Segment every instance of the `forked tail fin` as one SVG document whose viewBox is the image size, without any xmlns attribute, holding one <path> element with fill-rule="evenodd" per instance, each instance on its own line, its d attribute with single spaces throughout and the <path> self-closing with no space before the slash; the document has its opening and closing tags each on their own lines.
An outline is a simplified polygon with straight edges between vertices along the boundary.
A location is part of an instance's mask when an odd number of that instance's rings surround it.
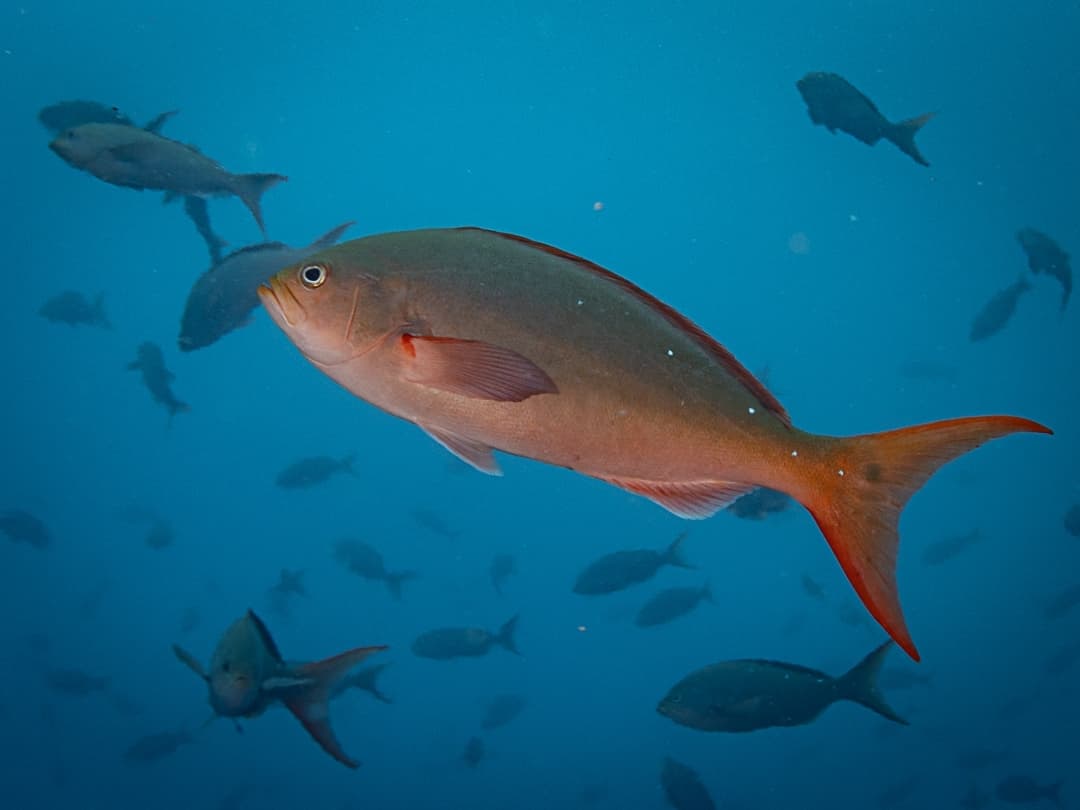
<svg viewBox="0 0 1080 810">
<path fill-rule="evenodd" d="M 325 660 L 308 663 L 296 667 L 294 674 L 299 678 L 311 678 L 315 683 L 296 694 L 282 699 L 286 706 L 301 723 L 315 741 L 331 756 L 346 766 L 355 769 L 360 765 L 345 753 L 335 736 L 330 723 L 328 702 L 334 692 L 334 688 L 347 672 L 373 653 L 385 650 L 385 646 L 354 649 Z"/>
<path fill-rule="evenodd" d="M 899 543 L 898 526 L 900 514 L 910 497 L 943 465 L 990 440 L 1018 432 L 1053 433 L 1049 428 L 1030 420 L 1008 416 L 982 416 L 948 420 L 874 434 L 834 439 L 822 447 L 824 464 L 809 474 L 798 497 L 814 518 L 864 605 L 897 644 L 917 662 L 920 658 L 905 622 L 898 595 L 895 571 Z"/>
<path fill-rule="evenodd" d="M 892 721 L 904 725 L 908 725 L 907 721 L 895 712 L 888 704 L 878 688 L 877 679 L 886 655 L 894 642 L 888 641 L 878 647 L 847 673 L 836 680 L 837 692 L 840 699 L 850 700 L 866 707 Z"/>
<path fill-rule="evenodd" d="M 903 152 L 911 157 L 920 165 L 929 166 L 929 162 L 921 155 L 915 142 L 915 135 L 925 124 L 935 116 L 937 112 L 932 112 L 891 125 L 887 137 Z"/>
<path fill-rule="evenodd" d="M 242 201 L 252 214 L 262 232 L 266 232 L 261 210 L 261 197 L 267 189 L 289 178 L 278 174 L 245 174 L 234 176 L 234 192 Z"/>
</svg>

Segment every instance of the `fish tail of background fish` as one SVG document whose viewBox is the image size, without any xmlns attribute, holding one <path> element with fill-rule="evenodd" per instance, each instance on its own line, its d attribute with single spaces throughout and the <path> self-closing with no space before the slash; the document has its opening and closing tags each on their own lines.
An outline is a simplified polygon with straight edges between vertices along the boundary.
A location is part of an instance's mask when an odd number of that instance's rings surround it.
<svg viewBox="0 0 1080 810">
<path fill-rule="evenodd" d="M 313 684 L 297 694 L 291 694 L 283 699 L 286 706 L 305 728 L 311 736 L 330 756 L 352 769 L 359 767 L 359 763 L 345 754 L 330 725 L 329 700 L 334 692 L 334 687 L 344 678 L 348 671 L 372 654 L 386 649 L 385 645 L 350 650 L 334 657 L 297 666 L 295 673 L 297 677 L 313 679 Z"/>
<path fill-rule="evenodd" d="M 501 626 L 496 636 L 495 641 L 510 652 L 518 655 L 522 655 L 516 645 L 515 634 L 519 616 L 515 615 Z"/>
<path fill-rule="evenodd" d="M 366 668 L 343 680 L 338 688 L 334 690 L 336 695 L 351 689 L 356 689 L 369 692 L 376 699 L 389 705 L 394 702 L 378 688 L 377 678 L 390 664 L 384 663 Z"/>
<path fill-rule="evenodd" d="M 873 434 L 848 437 L 814 437 L 816 460 L 811 469 L 798 470 L 788 492 L 810 511 L 864 605 L 897 644 L 915 660 L 920 660 L 900 605 L 896 579 L 896 561 L 899 544 L 898 522 L 902 510 L 910 498 L 941 466 L 988 441 L 1018 432 L 1053 433 L 1049 428 L 1028 419 L 1009 416 L 984 416 L 952 419 Z M 802 464 L 793 450 L 792 461 Z"/>
<path fill-rule="evenodd" d="M 1043 797 L 1051 801 L 1058 807 L 1064 807 L 1060 794 L 1062 788 L 1065 780 L 1059 780 L 1059 781 L 1046 787 Z"/>
<path fill-rule="evenodd" d="M 190 412 L 191 408 L 187 403 L 174 399 L 165 404 L 168 410 L 168 426 L 171 427 L 173 418 L 177 413 L 185 413 Z"/>
<path fill-rule="evenodd" d="M 400 601 L 402 597 L 402 586 L 404 582 L 416 578 L 417 573 L 413 571 L 401 571 L 399 572 L 388 572 L 384 579 L 386 585 L 391 594 L 394 599 Z"/>
<path fill-rule="evenodd" d="M 688 532 L 683 532 L 671 543 L 664 553 L 662 560 L 662 564 L 689 569 L 696 569 L 696 567 L 687 561 L 682 553 L 682 544 L 688 535 Z"/>
<path fill-rule="evenodd" d="M 888 641 L 878 647 L 847 673 L 835 681 L 837 699 L 853 701 L 898 724 L 908 725 L 908 721 L 898 715 L 887 703 L 877 685 L 877 679 L 887 654 L 893 643 Z"/>
<path fill-rule="evenodd" d="M 915 136 L 922 127 L 935 116 L 937 112 L 930 112 L 917 117 L 913 118 L 891 125 L 887 135 L 888 139 L 892 142 L 903 152 L 911 157 L 918 163 L 924 166 L 930 166 L 929 162 L 921 155 L 915 142 Z"/>
<path fill-rule="evenodd" d="M 210 220 L 208 210 L 208 202 L 205 198 L 189 195 L 184 197 L 184 211 L 193 223 L 206 244 L 211 258 L 211 266 L 216 266 L 221 263 L 223 250 L 228 244 L 226 240 L 214 233 Z"/>
<path fill-rule="evenodd" d="M 716 601 L 713 594 L 710 582 L 706 582 L 703 586 L 701 592 L 701 600 L 715 605 Z"/>
<path fill-rule="evenodd" d="M 358 473 L 355 470 L 353 466 L 356 458 L 356 454 L 349 454 L 341 459 L 339 463 L 342 471 L 354 477 L 360 478 Z"/>
<path fill-rule="evenodd" d="M 233 191 L 241 200 L 250 211 L 265 236 L 266 230 L 261 210 L 261 197 L 269 188 L 288 179 L 284 175 L 256 173 L 252 174 L 232 175 L 232 181 Z"/>
<path fill-rule="evenodd" d="M 104 300 L 105 296 L 104 292 L 100 292 L 95 297 L 93 303 L 93 323 L 103 328 L 111 330 L 113 327 L 107 316 L 104 306 Z"/>
</svg>

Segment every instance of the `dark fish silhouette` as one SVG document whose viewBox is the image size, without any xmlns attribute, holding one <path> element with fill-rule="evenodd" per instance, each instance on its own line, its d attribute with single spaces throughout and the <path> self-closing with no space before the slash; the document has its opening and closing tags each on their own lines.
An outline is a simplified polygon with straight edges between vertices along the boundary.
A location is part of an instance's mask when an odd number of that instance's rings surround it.
<svg viewBox="0 0 1080 810">
<path fill-rule="evenodd" d="M 379 689 L 377 681 L 379 675 L 389 664 L 385 663 L 364 668 L 340 681 L 333 689 L 331 697 L 337 697 L 351 689 L 369 692 L 376 700 L 388 704 L 394 702 Z"/>
<path fill-rule="evenodd" d="M 930 165 L 920 153 L 914 139 L 916 134 L 936 113 L 929 113 L 893 124 L 884 117 L 873 102 L 841 76 L 826 72 L 811 72 L 795 83 L 807 106 L 810 119 L 814 124 L 825 126 L 832 134 L 840 130 L 871 146 L 883 139 L 890 141 L 906 154 L 923 166 Z"/>
<path fill-rule="evenodd" d="M 818 601 L 825 601 L 825 591 L 822 585 L 808 575 L 804 573 L 801 578 L 801 584 L 805 593 L 812 598 Z"/>
<path fill-rule="evenodd" d="M 1063 521 L 1064 527 L 1068 533 L 1075 537 L 1080 537 L 1080 504 L 1075 504 L 1067 511 Z"/>
<path fill-rule="evenodd" d="M 155 550 L 160 550 L 171 546 L 174 542 L 175 537 L 171 524 L 163 519 L 157 519 L 151 526 L 144 540 L 146 546 Z"/>
<path fill-rule="evenodd" d="M 586 567 L 578 577 L 573 588 L 574 593 L 585 595 L 598 595 L 616 592 L 651 579 L 661 567 L 668 565 L 685 568 L 694 568 L 681 557 L 681 545 L 687 535 L 685 531 L 677 537 L 664 552 L 660 552 L 650 549 L 619 551 L 600 558 Z"/>
<path fill-rule="evenodd" d="M 735 501 L 727 510 L 740 519 L 762 520 L 769 515 L 785 511 L 792 503 L 792 499 L 785 494 L 768 488 L 761 487 L 754 490 Z"/>
<path fill-rule="evenodd" d="M 218 264 L 222 258 L 222 251 L 228 244 L 225 240 L 214 232 L 210 220 L 207 200 L 202 197 L 190 195 L 184 195 L 184 209 L 186 214 L 195 226 L 197 231 L 207 245 L 212 266 Z M 166 194 L 165 203 L 171 202 L 176 196 Z"/>
<path fill-rule="evenodd" d="M 38 314 L 47 320 L 56 323 L 64 323 L 70 326 L 85 325 L 109 329 L 113 328 L 104 310 L 104 293 L 99 293 L 92 302 L 83 293 L 75 291 L 64 291 L 47 300 L 38 310 Z"/>
<path fill-rule="evenodd" d="M 69 164 L 113 185 L 143 190 L 160 190 L 180 196 L 212 196 L 235 195 L 245 204 L 264 233 L 265 229 L 259 201 L 266 190 L 288 178 L 278 174 L 232 174 L 193 147 L 164 137 L 154 132 L 116 123 L 88 123 L 63 131 L 50 144 L 50 148 Z"/>
<path fill-rule="evenodd" d="M 1080 641 L 1067 644 L 1061 648 L 1053 655 L 1047 659 L 1044 665 L 1044 672 L 1049 675 L 1061 675 L 1072 669 L 1080 659 Z"/>
<path fill-rule="evenodd" d="M 466 765 L 470 767 L 474 767 L 478 766 L 485 756 L 485 747 L 483 741 L 478 737 L 474 736 L 467 741 L 462 758 Z"/>
<path fill-rule="evenodd" d="M 324 456 L 312 457 L 301 459 L 289 465 L 278 474 L 275 480 L 276 485 L 285 489 L 298 489 L 311 487 L 325 482 L 338 473 L 344 473 L 356 476 L 352 466 L 355 456 L 351 454 L 340 459 L 336 459 Z"/>
<path fill-rule="evenodd" d="M 356 648 L 324 660 L 304 663 L 286 662 L 262 620 L 249 609 L 245 615 L 231 624 L 216 647 L 207 670 L 189 653 L 174 644 L 173 650 L 178 659 L 196 673 L 208 686 L 210 704 L 216 715 L 233 719 L 257 717 L 273 704 L 282 702 L 326 753 L 349 768 L 357 768 L 359 764 L 344 752 L 331 727 L 329 713 L 329 700 L 335 686 L 351 669 L 373 653 L 385 650 L 384 646 Z"/>
<path fill-rule="evenodd" d="M 660 780 L 667 802 L 676 810 L 715 810 L 715 804 L 696 771 L 670 757 L 665 757 L 662 764 Z"/>
<path fill-rule="evenodd" d="M 381 553 L 371 545 L 360 541 L 346 539 L 338 542 L 335 546 L 335 558 L 351 572 L 363 578 L 384 582 L 394 599 L 400 599 L 402 595 L 402 584 L 418 575 L 413 571 L 404 571 L 392 572 L 387 570 Z"/>
<path fill-rule="evenodd" d="M 288 616 L 291 601 L 294 597 L 301 596 L 307 597 L 307 592 L 303 580 L 304 570 L 291 571 L 287 569 L 281 569 L 278 582 L 268 589 L 270 604 L 274 612 L 282 616 Z"/>
<path fill-rule="evenodd" d="M 1065 588 L 1046 604 L 1044 611 L 1045 618 L 1050 619 L 1062 618 L 1080 604 L 1080 582 Z"/>
<path fill-rule="evenodd" d="M 502 553 L 494 555 L 489 571 L 490 578 L 494 588 L 499 596 L 503 596 L 502 587 L 510 576 L 516 573 L 516 567 L 514 557 L 508 554 Z"/>
<path fill-rule="evenodd" d="M 418 637 L 412 645 L 412 650 L 416 656 L 437 660 L 448 660 L 461 657 L 477 657 L 486 655 L 494 646 L 500 646 L 512 653 L 519 655 L 514 636 L 518 619 L 516 614 L 494 633 L 482 628 L 442 628 L 426 632 Z"/>
<path fill-rule="evenodd" d="M 970 334 L 970 340 L 974 342 L 985 339 L 1001 331 L 1008 323 L 1014 314 L 1019 300 L 1022 295 L 1031 289 L 1031 284 L 1025 279 L 1021 277 L 1018 281 L 994 294 L 975 317 Z"/>
<path fill-rule="evenodd" d="M 480 726 L 485 730 L 493 730 L 507 725 L 519 716 L 527 705 L 527 700 L 522 694 L 504 694 L 494 697 L 488 705 Z"/>
<path fill-rule="evenodd" d="M 449 540 L 453 540 L 457 538 L 459 533 L 447 525 L 443 518 L 437 513 L 430 509 L 424 508 L 410 509 L 410 515 L 417 524 L 431 533 Z"/>
<path fill-rule="evenodd" d="M 55 136 L 66 130 L 91 123 L 114 124 L 139 128 L 129 117 L 121 113 L 117 107 L 112 107 L 92 101 L 79 100 L 61 101 L 43 108 L 38 112 L 38 120 Z M 158 132 L 163 124 L 177 112 L 175 110 L 159 114 L 142 128 L 151 132 Z"/>
<path fill-rule="evenodd" d="M 39 114 L 39 119 L 54 136 L 82 125 L 96 123 L 116 124 L 139 128 L 134 122 L 115 108 L 88 101 L 68 101 L 45 107 Z M 206 243 L 211 257 L 211 263 L 215 264 L 221 260 L 221 250 L 227 243 L 212 230 L 206 199 L 195 196 L 184 196 L 184 210 Z M 169 111 L 158 116 L 142 128 L 153 133 L 158 133 L 165 122 L 175 115 L 177 111 Z M 177 196 L 166 193 L 165 202 L 169 202 Z"/>
<path fill-rule="evenodd" d="M 217 260 L 212 267 L 198 278 L 189 293 L 182 316 L 178 344 L 181 351 L 191 351 L 208 346 L 250 321 L 253 311 L 260 304 L 256 289 L 271 276 L 290 264 L 302 261 L 307 255 L 333 244 L 352 223 L 339 225 L 306 247 L 294 248 L 280 242 L 267 242 L 243 248 Z"/>
<path fill-rule="evenodd" d="M 653 627 L 671 622 L 690 613 L 704 600 L 715 604 L 709 584 L 698 587 L 674 587 L 660 592 L 642 606 L 635 618 L 635 625 L 639 627 Z"/>
<path fill-rule="evenodd" d="M 1059 793 L 1063 785 L 1063 780 L 1049 785 L 1041 785 L 1028 775 L 1010 775 L 999 782 L 994 792 L 999 800 L 1012 804 L 1026 804 L 1046 800 L 1053 802 L 1057 807 L 1064 807 Z"/>
<path fill-rule="evenodd" d="M 130 762 L 137 763 L 147 763 L 157 761 L 171 755 L 184 745 L 191 744 L 195 740 L 190 733 L 185 731 L 150 734 L 140 738 L 128 748 L 125 754 L 125 759 Z"/>
<path fill-rule="evenodd" d="M 1017 237 L 1027 257 L 1029 269 L 1034 273 L 1045 273 L 1057 279 L 1063 288 L 1063 294 L 1060 307 L 1062 311 L 1066 308 L 1072 289 L 1072 275 L 1069 255 L 1050 236 L 1031 228 L 1023 228 L 1017 232 Z"/>
<path fill-rule="evenodd" d="M 960 806 L 968 810 L 982 810 L 992 802 L 992 797 L 990 794 L 980 790 L 977 786 L 973 784 L 963 799 L 959 802 Z"/>
<path fill-rule="evenodd" d="M 657 711 L 680 725 L 708 732 L 747 732 L 771 727 L 804 725 L 812 722 L 839 699 L 853 701 L 896 723 L 907 725 L 906 721 L 891 709 L 878 689 L 877 678 L 886 654 L 892 645 L 891 640 L 877 648 L 847 674 L 837 679 L 818 671 L 787 663 L 764 660 L 735 660 L 709 665 L 692 673 L 677 683 L 659 703 Z"/>
<path fill-rule="evenodd" d="M 174 414 L 190 411 L 190 406 L 176 398 L 171 389 L 171 384 L 176 376 L 165 367 L 162 350 L 155 344 L 146 340 L 138 347 L 136 359 L 127 365 L 127 369 L 140 371 L 144 384 L 154 400 L 165 407 L 169 414 L 170 423 Z"/>
<path fill-rule="evenodd" d="M 0 530 L 13 542 L 23 542 L 38 548 L 44 548 L 50 545 L 52 541 L 51 534 L 43 522 L 31 513 L 20 509 L 0 510 Z"/>
<path fill-rule="evenodd" d="M 108 688 L 108 678 L 90 675 L 79 669 L 65 668 L 47 670 L 43 678 L 44 684 L 52 691 L 72 696 L 83 697 L 96 693 L 105 692 Z"/>
<path fill-rule="evenodd" d="M 971 547 L 979 543 L 982 539 L 982 535 L 980 529 L 975 529 L 965 534 L 953 536 L 934 542 L 925 548 L 922 555 L 922 561 L 924 565 L 929 566 L 939 565 L 949 560 Z"/>
</svg>

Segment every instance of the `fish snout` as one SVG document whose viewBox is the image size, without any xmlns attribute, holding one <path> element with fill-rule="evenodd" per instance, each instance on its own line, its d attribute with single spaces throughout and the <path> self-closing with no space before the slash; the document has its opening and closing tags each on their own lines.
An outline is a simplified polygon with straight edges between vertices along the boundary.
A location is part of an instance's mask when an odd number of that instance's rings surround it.
<svg viewBox="0 0 1080 810">
<path fill-rule="evenodd" d="M 306 313 L 303 307 L 289 288 L 278 276 L 273 276 L 266 282 L 258 287 L 257 292 L 260 300 L 271 316 L 282 328 L 289 327 L 296 327 L 306 319 Z"/>
</svg>

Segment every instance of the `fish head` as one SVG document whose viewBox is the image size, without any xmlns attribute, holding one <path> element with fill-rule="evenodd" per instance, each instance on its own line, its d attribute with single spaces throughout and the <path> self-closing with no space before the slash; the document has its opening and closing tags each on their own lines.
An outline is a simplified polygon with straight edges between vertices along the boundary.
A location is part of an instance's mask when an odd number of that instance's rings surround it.
<svg viewBox="0 0 1080 810">
<path fill-rule="evenodd" d="M 249 613 L 236 621 L 228 628 L 214 651 L 208 675 L 210 702 L 216 714 L 227 717 L 238 717 L 247 716 L 256 711 L 260 704 L 262 683 L 274 668 L 274 656 L 267 648 L 260 631 Z"/>
<path fill-rule="evenodd" d="M 99 124 L 84 124 L 63 130 L 50 142 L 49 148 L 66 162 L 71 165 L 80 168 L 88 166 L 97 160 L 108 147 L 98 135 Z"/>
<path fill-rule="evenodd" d="M 688 695 L 682 684 L 676 684 L 657 705 L 657 712 L 662 715 L 681 725 L 692 726 L 696 724 L 695 719 L 697 712 L 695 708 L 688 699 Z"/>
<path fill-rule="evenodd" d="M 375 348 L 385 337 L 403 322 L 400 316 L 396 318 L 393 297 L 383 280 L 366 270 L 352 242 L 322 251 L 284 269 L 258 288 L 259 298 L 274 321 L 310 361 L 322 366 L 333 366 L 349 362 Z"/>
</svg>

